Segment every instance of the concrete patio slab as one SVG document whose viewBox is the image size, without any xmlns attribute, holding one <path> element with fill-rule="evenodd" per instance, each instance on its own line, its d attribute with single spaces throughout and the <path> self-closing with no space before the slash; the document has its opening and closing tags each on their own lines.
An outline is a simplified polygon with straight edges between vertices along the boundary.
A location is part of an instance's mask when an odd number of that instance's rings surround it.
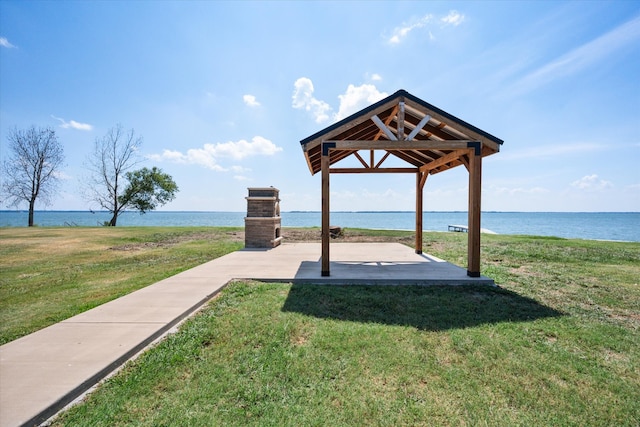
<svg viewBox="0 0 640 427">
<path fill-rule="evenodd" d="M 466 270 L 429 255 L 417 254 L 409 247 L 396 243 L 331 243 L 331 276 L 322 278 L 320 261 L 321 243 L 286 243 L 273 249 L 247 249 L 235 252 L 206 263 L 4 345 L 0 347 L 0 427 L 37 425 L 56 413 L 142 349 L 208 301 L 232 279 L 247 279 L 280 282 L 347 285 L 360 284 L 398 285 L 403 284 L 430 285 L 493 284 L 492 280 L 485 277 L 471 278 L 466 275 Z"/>
<path fill-rule="evenodd" d="M 251 279 L 298 283 L 321 284 L 387 284 L 391 285 L 402 284 L 430 285 L 493 284 L 493 280 L 483 276 L 476 278 L 468 277 L 466 270 L 430 255 L 424 254 L 416 254 L 414 250 L 404 245 L 397 243 L 331 243 L 330 261 L 331 276 L 327 277 L 321 276 L 320 243 L 291 243 L 272 250 L 242 250 L 226 256 L 228 265 L 240 272 L 251 262 Z"/>
</svg>

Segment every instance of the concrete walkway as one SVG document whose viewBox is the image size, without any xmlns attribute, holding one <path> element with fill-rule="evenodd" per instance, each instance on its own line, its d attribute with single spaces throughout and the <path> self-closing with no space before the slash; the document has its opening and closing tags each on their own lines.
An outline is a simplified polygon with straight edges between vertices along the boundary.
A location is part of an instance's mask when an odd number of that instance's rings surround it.
<svg viewBox="0 0 640 427">
<path fill-rule="evenodd" d="M 268 250 L 247 249 L 235 252 L 201 265 L 14 341 L 0 347 L 0 427 L 40 424 L 193 312 L 217 293 L 232 279 L 247 279 L 316 284 L 493 284 L 492 280 L 485 277 L 469 278 L 464 269 L 428 255 L 418 255 L 409 247 L 396 243 L 331 243 L 331 277 L 322 277 L 320 263 L 321 243 L 286 243 L 276 248 Z"/>
</svg>

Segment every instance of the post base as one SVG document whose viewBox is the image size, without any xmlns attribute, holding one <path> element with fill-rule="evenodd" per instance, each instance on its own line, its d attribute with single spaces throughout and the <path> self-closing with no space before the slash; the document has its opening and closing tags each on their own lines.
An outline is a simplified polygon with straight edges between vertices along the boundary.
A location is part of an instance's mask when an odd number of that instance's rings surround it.
<svg viewBox="0 0 640 427">
<path fill-rule="evenodd" d="M 322 277 L 326 277 L 330 276 L 330 271 L 322 271 L 321 274 Z"/>
<path fill-rule="evenodd" d="M 481 276 L 480 272 L 477 272 L 467 271 L 467 275 L 470 277 L 479 277 Z"/>
</svg>

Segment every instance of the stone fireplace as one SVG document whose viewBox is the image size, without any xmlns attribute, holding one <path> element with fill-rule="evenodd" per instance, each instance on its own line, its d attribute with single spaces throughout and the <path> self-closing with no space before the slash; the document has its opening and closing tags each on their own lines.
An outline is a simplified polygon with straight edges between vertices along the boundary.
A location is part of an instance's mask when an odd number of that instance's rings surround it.
<svg viewBox="0 0 640 427">
<path fill-rule="evenodd" d="M 273 187 L 268 187 L 264 188 L 248 188 L 247 207 L 247 215 L 245 218 L 245 248 L 273 248 L 277 246 L 282 242 L 281 229 L 281 224 L 279 190 Z"/>
</svg>

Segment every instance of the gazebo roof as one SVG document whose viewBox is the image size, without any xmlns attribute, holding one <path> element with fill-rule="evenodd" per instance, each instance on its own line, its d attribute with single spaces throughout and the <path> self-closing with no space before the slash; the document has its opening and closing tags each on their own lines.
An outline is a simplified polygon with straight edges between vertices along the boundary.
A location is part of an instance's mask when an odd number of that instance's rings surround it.
<svg viewBox="0 0 640 427">
<path fill-rule="evenodd" d="M 331 170 L 337 172 L 397 173 L 421 171 L 431 175 L 463 164 L 470 148 L 480 149 L 483 157 L 493 154 L 499 151 L 502 140 L 412 95 L 403 89 L 346 118 L 300 141 L 309 168 L 312 174 L 320 172 L 323 144 L 329 143 L 331 165 L 350 156 L 355 156 L 362 167 L 357 169 Z M 383 163 L 391 155 L 403 160 L 412 167 L 406 168 L 385 168 Z M 381 159 L 374 159 L 373 150 L 382 150 L 387 151 Z M 371 152 L 369 158 L 358 153 L 362 150 Z"/>
</svg>

